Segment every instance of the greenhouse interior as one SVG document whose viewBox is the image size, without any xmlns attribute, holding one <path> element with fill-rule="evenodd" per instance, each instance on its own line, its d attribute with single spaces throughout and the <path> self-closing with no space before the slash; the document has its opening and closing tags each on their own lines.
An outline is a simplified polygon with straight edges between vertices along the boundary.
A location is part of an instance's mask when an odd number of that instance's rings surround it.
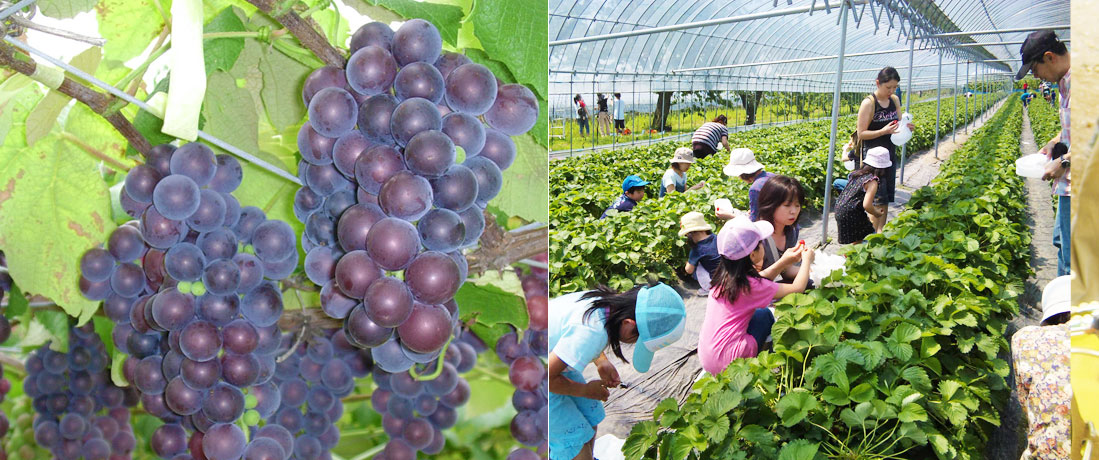
<svg viewBox="0 0 1099 460">
<path fill-rule="evenodd" d="M 747 0 L 683 2 L 643 0 L 549 1 L 550 297 L 606 286 L 617 292 L 661 281 L 684 292 L 686 322 L 682 338 L 656 353 L 645 374 L 606 352 L 621 376 L 622 388 L 611 388 L 592 446 L 595 458 L 1018 458 L 1026 448 L 1027 417 L 1018 400 L 1012 337 L 1017 330 L 1042 322 L 1042 289 L 1059 275 L 1058 204 L 1047 180 L 1016 174 L 1017 159 L 1043 150 L 1060 132 L 1058 81 L 1044 82 L 1030 74 L 1016 82 L 1022 44 L 1034 32 L 1050 32 L 1071 50 L 1069 1 Z M 710 354 L 700 342 L 711 330 L 707 279 L 695 275 L 695 227 L 716 234 L 755 206 L 758 178 L 737 174 L 744 151 L 767 172 L 799 186 L 799 199 L 778 200 L 779 211 L 796 203 L 792 224 L 773 214 L 768 228 L 780 233 L 815 255 L 810 269 L 789 268 L 777 276 L 794 278 L 794 294 L 773 301 L 771 335 L 751 359 L 737 359 L 717 376 L 704 370 Z M 911 114 L 910 139 L 890 150 L 895 186 L 858 173 L 879 160 L 846 157 L 858 137 L 857 114 L 879 86 L 885 67 L 895 68 L 896 115 Z M 844 186 L 878 181 L 893 196 L 869 218 L 874 228 L 851 241 L 847 209 L 870 213 L 870 191 L 846 191 Z M 700 142 L 720 119 L 718 141 L 698 155 Z M 637 184 L 648 184 L 640 198 L 631 198 Z M 688 229 L 687 212 L 704 221 Z M 632 357 L 634 345 L 624 344 L 621 356 Z M 779 248 L 765 264 L 787 257 Z M 890 98 L 878 91 L 876 110 Z M 589 365 L 584 378 L 601 378 Z"/>
</svg>

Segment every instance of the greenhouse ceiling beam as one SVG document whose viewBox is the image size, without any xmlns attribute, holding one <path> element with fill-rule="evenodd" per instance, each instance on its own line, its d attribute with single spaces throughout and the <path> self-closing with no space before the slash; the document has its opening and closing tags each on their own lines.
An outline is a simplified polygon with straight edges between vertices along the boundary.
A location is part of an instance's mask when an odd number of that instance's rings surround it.
<svg viewBox="0 0 1099 460">
<path fill-rule="evenodd" d="M 572 44 L 607 40 L 675 31 L 763 19 L 799 14 L 827 9 L 824 5 L 818 6 L 814 4 L 807 7 L 800 7 L 777 10 L 768 12 L 756 13 L 672 25 L 638 29 L 621 32 L 559 40 L 549 42 L 549 46 L 560 46 Z M 851 0 L 851 3 L 858 5 L 867 3 L 871 0 Z"/>
<path fill-rule="evenodd" d="M 779 78 L 784 78 L 821 75 L 833 75 L 836 71 L 824 71 L 820 72 L 803 73 L 789 74 L 780 74 L 776 76 Z M 882 67 L 875 67 L 873 68 L 849 69 L 845 69 L 843 73 L 868 72 L 872 71 L 875 72 L 881 71 Z M 979 60 L 975 62 L 1017 62 L 1019 59 L 998 59 L 996 60 Z M 920 68 L 935 67 L 939 64 L 924 64 L 920 65 L 915 65 L 911 68 Z"/>
<path fill-rule="evenodd" d="M 1019 28 L 1003 29 L 995 29 L 972 31 L 968 31 L 944 33 L 921 36 L 917 37 L 919 39 L 940 38 L 966 36 L 973 35 L 983 35 L 1003 33 L 1028 32 L 1046 30 L 1071 30 L 1071 25 L 1058 25 L 1054 26 L 1046 26 Z"/>
<path fill-rule="evenodd" d="M 679 73 L 697 72 L 711 70 L 732 69 L 737 68 L 785 64 L 807 62 L 821 60 L 834 59 L 838 57 L 837 55 L 826 55 L 820 56 L 780 60 L 735 64 L 691 68 L 677 69 L 670 71 L 672 74 Z M 1021 45 L 1024 41 L 1007 41 L 1005 42 L 991 42 L 969 43 L 946 46 L 941 46 L 918 49 L 922 51 L 937 50 L 964 47 L 995 46 L 1000 45 Z M 844 58 L 869 56 L 898 53 L 906 53 L 910 50 L 906 48 L 904 49 L 896 49 L 865 52 L 846 54 Z M 1071 39 L 1063 39 L 1062 42 L 1071 42 Z"/>
</svg>

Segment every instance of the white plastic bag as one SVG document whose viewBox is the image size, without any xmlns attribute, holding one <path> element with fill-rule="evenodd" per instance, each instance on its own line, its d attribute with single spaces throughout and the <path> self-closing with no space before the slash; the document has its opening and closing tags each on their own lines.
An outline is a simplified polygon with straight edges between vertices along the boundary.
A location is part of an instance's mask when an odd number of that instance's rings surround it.
<svg viewBox="0 0 1099 460">
<path fill-rule="evenodd" d="M 819 249 L 814 250 L 815 255 L 813 263 L 810 268 L 810 278 L 816 286 L 821 286 L 822 280 L 836 270 L 844 270 L 846 258 L 842 256 L 829 254 Z"/>
<path fill-rule="evenodd" d="M 896 133 L 891 134 L 890 140 L 897 146 L 903 145 L 910 140 L 913 134 L 911 130 L 908 128 L 908 124 L 912 122 L 912 115 L 906 112 L 901 116 Z"/>
</svg>

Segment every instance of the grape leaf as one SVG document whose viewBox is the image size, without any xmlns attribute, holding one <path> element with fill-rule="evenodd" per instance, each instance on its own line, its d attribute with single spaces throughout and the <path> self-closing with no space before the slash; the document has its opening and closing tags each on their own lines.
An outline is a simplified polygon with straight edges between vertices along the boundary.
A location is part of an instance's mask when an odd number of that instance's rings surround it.
<svg viewBox="0 0 1099 460">
<path fill-rule="evenodd" d="M 507 214 L 522 217 L 529 220 L 547 222 L 549 217 L 549 205 L 545 197 L 548 196 L 548 164 L 546 149 L 535 144 L 530 136 L 516 136 L 511 138 L 516 142 L 518 152 L 515 161 L 503 174 L 504 182 L 500 193 L 491 203 Z"/>
<path fill-rule="evenodd" d="M 56 351 L 63 352 L 68 352 L 69 348 L 69 318 L 64 312 L 53 310 L 48 310 L 43 309 L 34 311 L 34 321 L 40 322 L 49 334 L 51 343 L 50 348 Z"/>
<path fill-rule="evenodd" d="M 459 306 L 463 321 L 474 317 L 478 324 L 491 328 L 499 324 L 509 324 L 520 330 L 525 329 L 529 321 L 525 303 L 522 297 L 505 291 L 495 286 L 489 285 L 480 285 L 466 282 L 459 290 L 455 296 L 455 300 Z M 480 337 L 491 347 L 495 347 L 495 340 L 484 336 Z"/>
<path fill-rule="evenodd" d="M 50 90 L 46 96 L 36 105 L 34 109 L 27 117 L 27 145 L 32 145 L 39 139 L 49 133 L 57 120 L 62 110 L 71 101 L 70 97 L 55 90 Z M 100 49 L 96 47 L 91 47 L 70 60 L 70 65 L 90 74 L 94 74 L 101 58 Z"/>
<path fill-rule="evenodd" d="M 204 128 L 206 132 L 230 144 L 250 153 L 258 151 L 257 129 L 258 118 L 248 90 L 237 87 L 236 80 L 227 72 L 217 71 L 211 74 L 208 80 L 206 95 L 202 111 L 206 121 Z"/>
<path fill-rule="evenodd" d="M 366 3 L 383 7 L 406 18 L 418 18 L 431 22 L 438 29 L 443 41 L 452 45 L 456 45 L 458 32 L 464 14 L 460 8 L 455 6 L 435 4 L 411 0 L 364 0 Z M 545 24 L 545 18 L 541 21 Z"/>
<path fill-rule="evenodd" d="M 96 4 L 96 0 L 41 0 L 36 3 L 43 15 L 50 17 L 61 19 L 71 18 L 80 13 L 91 10 Z"/>
<path fill-rule="evenodd" d="M 0 143 L 3 147 L 16 148 L 26 147 L 25 121 L 42 96 L 33 80 L 21 74 L 17 74 L 10 77 L 0 85 Z"/>
<path fill-rule="evenodd" d="M 228 71 L 233 67 L 244 48 L 245 38 L 215 38 L 204 40 L 204 62 L 207 75 L 216 70 Z M 204 26 L 204 33 L 225 32 L 238 32 L 246 30 L 242 21 L 234 12 L 232 8 L 225 8 Z"/>
<path fill-rule="evenodd" d="M 548 93 L 548 23 L 545 19 L 548 15 L 548 4 L 543 2 L 517 2 L 505 0 L 477 0 L 470 15 L 475 33 L 488 55 L 506 64 L 520 82 L 531 87 L 536 94 L 545 97 Z"/>
<path fill-rule="evenodd" d="M 259 62 L 259 67 L 262 72 L 263 86 L 261 93 L 263 104 L 268 117 L 275 128 L 281 130 L 289 126 L 299 124 L 307 112 L 302 97 L 302 89 L 306 78 L 312 70 L 299 62 L 271 48 L 264 52 Z"/>
<path fill-rule="evenodd" d="M 83 297 L 78 288 L 78 256 L 88 249 L 102 243 L 114 226 L 110 219 L 110 205 L 107 187 L 97 172 L 97 162 L 66 142 L 51 136 L 40 140 L 32 149 L 18 149 L 7 147 L 0 149 L 0 248 L 4 249 L 13 279 L 26 291 L 41 294 L 56 302 L 68 313 L 85 321 L 97 310 L 98 304 Z"/>
<path fill-rule="evenodd" d="M 103 47 L 104 59 L 113 61 L 124 62 L 139 55 L 154 42 L 165 25 L 163 17 L 158 11 L 152 0 L 101 0 L 96 6 L 98 29 L 101 36 L 107 40 Z"/>
<path fill-rule="evenodd" d="M 350 35 L 350 24 L 339 12 L 334 9 L 326 9 L 315 12 L 311 17 L 318 25 L 320 30 L 324 33 L 329 42 L 340 48 L 347 46 Z"/>
</svg>

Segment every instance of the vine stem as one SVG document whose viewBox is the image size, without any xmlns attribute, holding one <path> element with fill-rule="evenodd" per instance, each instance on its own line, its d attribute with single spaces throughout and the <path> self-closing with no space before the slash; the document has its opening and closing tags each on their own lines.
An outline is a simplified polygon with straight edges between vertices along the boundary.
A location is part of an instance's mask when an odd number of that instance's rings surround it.
<svg viewBox="0 0 1099 460">
<path fill-rule="evenodd" d="M 425 375 L 421 375 L 417 373 L 414 366 L 409 369 L 409 375 L 418 381 L 424 381 L 433 380 L 441 374 L 443 367 L 446 352 L 453 339 L 453 334 L 451 336 L 443 346 L 437 359 L 437 365 L 435 369 L 431 374 Z"/>
<path fill-rule="evenodd" d="M 56 90 L 83 103 L 96 113 L 104 117 L 115 129 L 119 131 L 136 150 L 146 155 L 150 152 L 151 146 L 148 140 L 123 116 L 119 112 L 108 113 L 112 102 L 108 97 L 74 81 L 66 76 Z M 34 61 L 15 59 L 14 48 L 6 44 L 0 44 L 0 64 L 28 76 L 33 76 L 37 69 L 37 65 Z"/>
<path fill-rule="evenodd" d="M 96 149 L 90 145 L 84 142 L 76 136 L 63 130 L 60 134 L 63 138 L 74 144 L 91 156 L 102 161 L 111 168 L 122 173 L 127 173 L 132 167 L 124 164 L 117 159 L 110 156 Z"/>
<path fill-rule="evenodd" d="M 102 47 L 105 44 L 106 40 L 102 38 L 89 37 L 71 32 L 61 29 L 45 26 L 26 19 L 18 15 L 13 15 L 9 17 L 16 25 L 59 37 L 90 44 L 94 46 Z"/>
<path fill-rule="evenodd" d="M 303 18 L 293 11 L 288 9 L 284 10 L 273 0 L 247 0 L 264 13 L 272 17 L 290 31 L 298 40 L 304 46 L 312 52 L 324 63 L 342 69 L 346 66 L 346 57 L 338 50 L 329 44 L 327 38 L 313 27 L 312 22 Z"/>
<path fill-rule="evenodd" d="M 303 315 L 303 321 L 298 336 L 295 340 L 294 344 L 282 355 L 277 358 L 275 362 L 280 363 L 287 359 L 294 354 L 303 341 L 305 334 L 308 322 L 305 318 L 305 303 L 300 294 L 300 291 L 296 290 L 294 292 L 298 299 Z"/>
</svg>

